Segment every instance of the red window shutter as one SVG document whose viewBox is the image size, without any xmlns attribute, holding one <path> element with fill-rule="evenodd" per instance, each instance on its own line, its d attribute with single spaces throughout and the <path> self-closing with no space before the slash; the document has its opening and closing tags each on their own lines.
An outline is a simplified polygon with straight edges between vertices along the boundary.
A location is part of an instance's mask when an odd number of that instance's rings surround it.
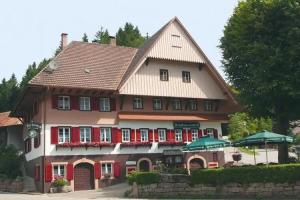
<svg viewBox="0 0 300 200">
<path fill-rule="evenodd" d="M 112 111 L 116 111 L 116 99 L 114 98 L 110 98 L 110 110 Z"/>
<path fill-rule="evenodd" d="M 192 140 L 192 130 L 190 128 L 188 131 L 188 141 L 191 142 Z"/>
<path fill-rule="evenodd" d="M 45 169 L 45 182 L 51 182 L 52 180 L 52 165 L 50 164 L 46 164 Z"/>
<path fill-rule="evenodd" d="M 71 101 L 71 109 L 74 110 L 79 110 L 79 97 L 75 96 L 72 96 L 70 97 Z"/>
<path fill-rule="evenodd" d="M 198 131 L 198 138 L 201 138 L 203 135 L 202 130 L 200 128 Z"/>
<path fill-rule="evenodd" d="M 136 129 L 136 142 L 140 142 L 141 140 L 141 138 L 140 129 Z"/>
<path fill-rule="evenodd" d="M 182 132 L 183 142 L 186 142 L 187 140 L 187 134 L 186 129 L 183 129 Z"/>
<path fill-rule="evenodd" d="M 95 179 L 101 179 L 101 171 L 100 162 L 99 164 L 98 162 L 94 164 L 94 173 Z"/>
<path fill-rule="evenodd" d="M 35 166 L 35 181 L 40 181 L 40 166 Z"/>
<path fill-rule="evenodd" d="M 175 141 L 175 130 L 173 128 L 171 131 L 171 141 Z"/>
<path fill-rule="evenodd" d="M 72 127 L 71 136 L 71 141 L 72 143 L 76 143 L 80 142 L 80 128 L 78 127 Z"/>
<path fill-rule="evenodd" d="M 121 166 L 119 162 L 115 162 L 113 166 L 114 168 L 114 177 L 118 178 L 119 176 L 120 178 L 121 172 Z"/>
<path fill-rule="evenodd" d="M 73 180 L 73 164 L 72 163 L 68 163 L 67 166 L 67 176 L 66 177 L 68 181 Z"/>
<path fill-rule="evenodd" d="M 118 144 L 118 128 L 114 127 L 113 129 L 112 127 L 112 143 L 116 144 L 117 142 Z"/>
<path fill-rule="evenodd" d="M 52 97 L 52 107 L 53 109 L 57 109 L 58 107 L 58 96 L 54 95 Z"/>
<path fill-rule="evenodd" d="M 172 131 L 173 130 L 169 129 L 167 131 L 166 139 L 167 141 L 171 141 L 172 138 L 171 133 L 172 135 Z"/>
<path fill-rule="evenodd" d="M 51 144 L 57 144 L 58 142 L 58 127 L 51 127 Z"/>
<path fill-rule="evenodd" d="M 94 127 L 92 129 L 92 142 L 100 142 L 100 128 Z"/>
<path fill-rule="evenodd" d="M 154 138 L 155 142 L 158 142 L 159 140 L 158 133 L 158 129 L 154 129 Z"/>
<path fill-rule="evenodd" d="M 206 129 L 204 129 L 203 134 L 204 132 L 204 136 L 206 136 L 208 134 L 208 130 Z"/>
<path fill-rule="evenodd" d="M 116 131 L 117 129 L 116 133 L 117 131 L 117 142 L 120 143 L 122 142 L 122 130 L 117 128 Z"/>
<path fill-rule="evenodd" d="M 213 132 L 214 138 L 218 139 L 218 130 L 217 129 L 213 129 Z"/>
<path fill-rule="evenodd" d="M 93 111 L 99 111 L 99 102 L 100 104 L 99 99 L 98 97 L 92 97 L 91 100 L 91 107 Z"/>
<path fill-rule="evenodd" d="M 153 134 L 153 130 L 151 129 L 149 129 L 148 132 L 148 136 L 149 142 L 153 142 L 154 140 Z"/>
<path fill-rule="evenodd" d="M 135 141 L 135 131 L 136 130 L 132 129 L 130 131 L 130 141 L 133 142 Z"/>
</svg>

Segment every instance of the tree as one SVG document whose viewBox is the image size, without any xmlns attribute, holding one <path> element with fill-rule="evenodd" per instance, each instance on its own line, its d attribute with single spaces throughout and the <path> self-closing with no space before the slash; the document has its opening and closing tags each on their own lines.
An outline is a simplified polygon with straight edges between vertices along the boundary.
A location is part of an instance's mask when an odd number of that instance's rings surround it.
<svg viewBox="0 0 300 200">
<path fill-rule="evenodd" d="M 110 42 L 110 37 L 109 33 L 107 29 L 104 31 L 103 32 L 103 27 L 101 27 L 100 31 L 97 32 L 95 36 L 95 39 L 92 41 L 95 42 L 102 44 L 109 44 Z"/>
<path fill-rule="evenodd" d="M 227 76 L 233 86 L 239 90 L 241 102 L 254 116 L 271 117 L 273 121 L 273 131 L 282 134 L 288 134 L 289 125 L 291 121 L 299 119 L 300 115 L 300 64 L 299 60 L 300 50 L 300 7 L 299 0 L 248 0 L 239 2 L 225 28 L 220 47 L 223 54 L 223 63 L 225 70 Z M 279 145 L 279 151 L 278 158 L 281 163 L 287 162 L 288 158 L 288 150 L 287 145 Z"/>
<path fill-rule="evenodd" d="M 137 26 L 135 27 L 130 23 L 127 22 L 122 30 L 120 27 L 116 35 L 117 45 L 123 46 L 134 47 L 138 47 L 142 45 L 145 41 L 147 39 L 141 35 L 139 30 Z"/>
<path fill-rule="evenodd" d="M 229 136 L 230 140 L 235 141 L 254 133 L 260 131 L 266 130 L 271 131 L 272 129 L 272 122 L 270 118 L 255 118 L 251 117 L 248 113 L 242 112 L 240 113 L 236 113 L 230 116 L 228 128 Z"/>
<path fill-rule="evenodd" d="M 84 42 L 88 42 L 88 37 L 86 33 L 85 32 L 82 38 L 83 43 Z"/>
</svg>

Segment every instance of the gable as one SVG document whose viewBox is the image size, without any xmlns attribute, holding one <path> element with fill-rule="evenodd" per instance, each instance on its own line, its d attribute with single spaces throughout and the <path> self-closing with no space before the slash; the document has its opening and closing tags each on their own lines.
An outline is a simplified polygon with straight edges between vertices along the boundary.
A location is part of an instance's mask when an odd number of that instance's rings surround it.
<svg viewBox="0 0 300 200">
<path fill-rule="evenodd" d="M 189 62 L 204 63 L 205 60 L 197 48 L 186 33 L 178 23 L 177 21 L 173 21 L 164 31 L 149 52 L 147 56 L 151 58 L 167 59 L 171 60 L 184 61 Z"/>
</svg>

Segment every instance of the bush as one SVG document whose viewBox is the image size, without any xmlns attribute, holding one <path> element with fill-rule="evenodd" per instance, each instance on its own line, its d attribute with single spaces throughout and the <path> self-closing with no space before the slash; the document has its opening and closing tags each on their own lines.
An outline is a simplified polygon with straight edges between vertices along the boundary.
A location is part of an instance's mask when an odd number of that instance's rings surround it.
<svg viewBox="0 0 300 200">
<path fill-rule="evenodd" d="M 165 172 L 172 174 L 186 174 L 187 175 L 188 174 L 188 170 L 185 168 L 170 168 Z"/>
<path fill-rule="evenodd" d="M 59 178 L 55 179 L 55 181 L 53 182 L 53 186 L 56 187 L 61 187 L 66 185 L 69 183 L 63 178 Z"/>
<path fill-rule="evenodd" d="M 154 183 L 158 183 L 160 179 L 160 175 L 156 172 L 133 172 L 127 176 L 128 182 L 131 186 L 135 181 L 138 185 L 146 185 Z"/>
<path fill-rule="evenodd" d="M 4 174 L 7 178 L 12 179 L 14 179 L 19 176 L 22 176 L 22 174 L 20 170 L 21 162 L 22 162 L 22 158 L 18 153 L 17 149 L 13 146 L 11 145 L 7 146 L 1 145 L 0 148 L 0 174 Z"/>
<path fill-rule="evenodd" d="M 193 184 L 210 184 L 217 185 L 229 183 L 263 183 L 269 182 L 276 183 L 295 182 L 300 180 L 300 164 L 287 164 L 285 165 L 257 166 L 233 168 L 227 168 L 196 170 L 192 171 L 191 180 Z"/>
</svg>

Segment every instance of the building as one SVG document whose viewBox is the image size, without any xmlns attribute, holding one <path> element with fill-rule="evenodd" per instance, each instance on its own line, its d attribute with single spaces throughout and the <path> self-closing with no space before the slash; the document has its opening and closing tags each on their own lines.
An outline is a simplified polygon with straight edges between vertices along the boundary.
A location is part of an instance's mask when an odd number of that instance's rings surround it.
<svg viewBox="0 0 300 200">
<path fill-rule="evenodd" d="M 38 189 L 43 192 L 48 192 L 52 181 L 58 176 L 64 176 L 70 183 L 74 190 L 80 190 L 98 188 L 124 180 L 125 176 L 133 170 L 143 171 L 154 170 L 160 162 L 172 167 L 181 166 L 188 168 L 203 167 L 216 167 L 224 164 L 224 151 L 183 153 L 179 150 L 183 145 L 205 135 L 209 135 L 217 138 L 222 137 L 222 128 L 227 122 L 229 114 L 239 110 L 238 105 L 233 95 L 225 82 L 179 20 L 175 17 L 165 25 L 156 33 L 139 49 L 116 46 L 115 40 L 111 38 L 111 44 L 104 45 L 74 41 L 67 45 L 67 34 L 62 34 L 62 52 L 50 62 L 50 64 L 30 81 L 21 101 L 11 115 L 24 118 L 30 135 L 34 129 L 37 134 L 31 134 L 35 138 L 25 137 L 29 134 L 24 132 L 27 165 L 26 166 L 27 174 L 35 178 Z"/>
<path fill-rule="evenodd" d="M 3 112 L 1 113 L 0 114 L 0 145 L 12 145 L 18 150 L 22 151 L 23 149 L 23 142 L 22 135 L 23 131 L 22 129 L 23 127 L 21 122 L 18 118 L 10 117 L 9 116 L 10 112 Z"/>
</svg>

